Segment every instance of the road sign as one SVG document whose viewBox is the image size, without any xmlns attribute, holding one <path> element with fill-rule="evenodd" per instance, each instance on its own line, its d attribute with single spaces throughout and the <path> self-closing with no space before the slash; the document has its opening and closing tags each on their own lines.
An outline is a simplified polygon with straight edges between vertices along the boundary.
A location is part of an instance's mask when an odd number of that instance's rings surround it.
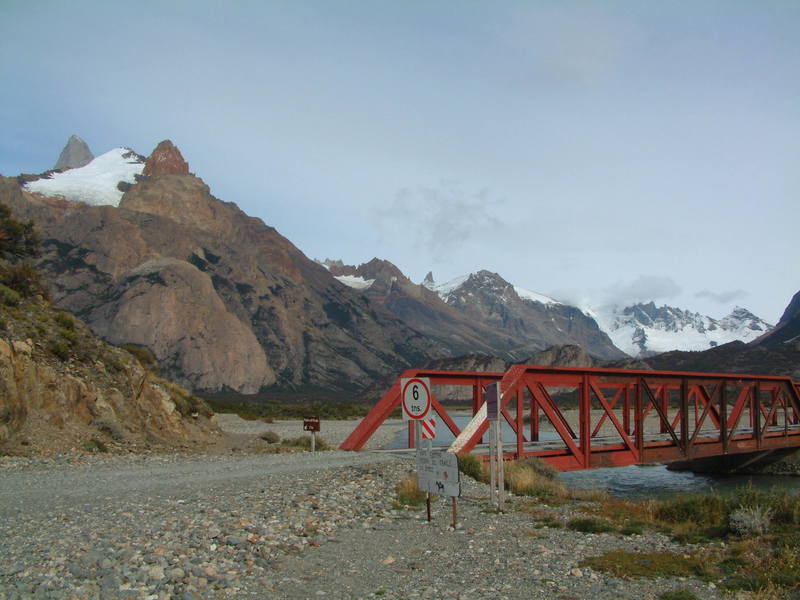
<svg viewBox="0 0 800 600">
<path fill-rule="evenodd" d="M 419 488 L 424 491 L 443 496 L 450 496 L 457 497 L 461 495 L 460 478 L 457 459 L 457 455 L 441 450 L 434 451 L 430 449 L 418 448 L 417 453 L 417 475 Z"/>
<path fill-rule="evenodd" d="M 430 382 L 428 378 L 403 378 L 401 381 L 401 400 L 404 420 L 419 420 L 425 418 L 430 410 L 431 402 Z"/>
<path fill-rule="evenodd" d="M 499 416 L 500 384 L 499 382 L 488 384 L 484 390 L 484 399 L 487 409 L 487 420 L 492 421 L 498 420 Z"/>
<path fill-rule="evenodd" d="M 433 418 L 426 418 L 419 421 L 421 428 L 421 437 L 424 439 L 432 440 L 436 438 L 436 420 Z"/>
<path fill-rule="evenodd" d="M 303 424 L 303 430 L 307 431 L 320 432 L 320 417 L 304 417 Z"/>
</svg>

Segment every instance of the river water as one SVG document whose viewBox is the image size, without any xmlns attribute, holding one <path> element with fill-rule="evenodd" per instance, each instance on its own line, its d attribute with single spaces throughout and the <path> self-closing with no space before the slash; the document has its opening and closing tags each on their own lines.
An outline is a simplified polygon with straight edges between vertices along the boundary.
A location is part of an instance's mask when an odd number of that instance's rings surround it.
<svg viewBox="0 0 800 600">
<path fill-rule="evenodd" d="M 699 474 L 682 471 L 669 471 L 664 464 L 655 464 L 566 472 L 561 474 L 562 480 L 569 486 L 579 488 L 599 488 L 607 490 L 609 494 L 615 497 L 631 499 L 663 499 L 685 494 L 711 492 L 730 493 L 743 486 L 751 485 L 764 490 L 777 488 L 787 490 L 795 494 L 800 493 L 800 476 L 750 475 L 721 475 Z M 433 443 L 434 447 L 448 447 L 455 438 L 443 424 L 437 428 L 437 436 Z M 407 448 L 407 431 L 403 430 L 387 448 Z M 503 423 L 503 443 L 515 443 L 515 434 L 507 423 Z M 469 421 L 469 417 L 454 415 L 453 420 L 462 429 Z M 559 439 L 554 432 L 540 431 L 540 440 Z"/>
</svg>

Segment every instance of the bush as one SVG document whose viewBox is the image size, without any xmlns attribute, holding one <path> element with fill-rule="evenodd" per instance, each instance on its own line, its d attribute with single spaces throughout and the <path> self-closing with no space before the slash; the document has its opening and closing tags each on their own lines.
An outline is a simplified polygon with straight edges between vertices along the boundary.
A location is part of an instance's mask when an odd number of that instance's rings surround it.
<svg viewBox="0 0 800 600">
<path fill-rule="evenodd" d="M 399 483 L 396 488 L 398 505 L 407 506 L 418 506 L 426 501 L 426 493 L 419 489 L 416 475 L 410 474 Z"/>
<path fill-rule="evenodd" d="M 26 297 L 32 297 L 38 294 L 47 298 L 47 291 L 39 273 L 36 268 L 27 263 L 19 263 L 17 264 L 7 264 L 0 266 L 0 283 L 4 284 Z"/>
<path fill-rule="evenodd" d="M 565 526 L 569 529 L 585 533 L 602 533 L 612 531 L 614 528 L 610 522 L 604 520 L 591 517 L 584 518 L 577 518 L 569 520 Z"/>
<path fill-rule="evenodd" d="M 726 527 L 728 513 L 726 500 L 720 493 L 711 493 L 703 495 L 697 495 L 665 501 L 658 506 L 655 512 L 655 518 L 670 523 L 690 523 L 697 526 L 711 528 Z"/>
<path fill-rule="evenodd" d="M 75 321 L 73 316 L 68 313 L 64 312 L 57 312 L 53 318 L 56 324 L 57 324 L 66 330 L 73 331 L 75 328 Z"/>
<path fill-rule="evenodd" d="M 549 501 L 565 499 L 568 495 L 566 488 L 559 480 L 553 478 L 553 474 L 547 470 L 542 471 L 537 464 L 527 460 L 507 464 L 504 469 L 504 481 L 509 490 L 516 494 L 534 497 L 544 501 Z"/>
<path fill-rule="evenodd" d="M 310 450 L 311 444 L 311 436 L 309 435 L 299 436 L 299 437 L 284 439 L 282 443 L 284 446 L 301 448 L 305 450 Z M 316 436 L 315 446 L 315 450 L 320 451 L 326 451 L 334 449 L 320 436 Z"/>
<path fill-rule="evenodd" d="M 696 595 L 691 592 L 687 590 L 675 590 L 671 591 L 665 592 L 658 596 L 658 600 L 699 600 Z"/>
<path fill-rule="evenodd" d="M 60 359 L 60 360 L 65 361 L 69 358 L 70 352 L 70 347 L 68 343 L 63 340 L 51 340 L 49 343 L 47 348 L 49 352 Z"/>
<path fill-rule="evenodd" d="M 272 444 L 276 443 L 280 441 L 280 437 L 277 433 L 273 431 L 268 430 L 263 432 L 258 437 L 268 443 Z"/>
<path fill-rule="evenodd" d="M 107 418 L 99 418 L 94 420 L 93 424 L 100 432 L 104 433 L 110 437 L 116 442 L 121 443 L 125 441 L 125 436 L 122 428 L 117 422 Z"/>
<path fill-rule="evenodd" d="M 467 454 L 462 456 L 458 456 L 458 467 L 461 473 L 470 477 L 477 481 L 486 481 L 487 479 L 483 463 L 480 457 L 472 454 Z"/>
<path fill-rule="evenodd" d="M 208 417 L 213 414 L 206 404 L 199 398 L 177 384 L 156 376 L 150 374 L 149 378 L 150 382 L 163 388 L 169 395 L 179 413 L 183 416 L 189 416 L 195 413 Z"/>
<path fill-rule="evenodd" d="M 16 291 L 0 283 L 0 301 L 7 306 L 18 306 L 21 301 L 21 295 Z"/>
<path fill-rule="evenodd" d="M 763 535 L 768 530 L 771 518 L 774 512 L 771 508 L 756 505 L 752 507 L 747 507 L 741 506 L 737 509 L 731 512 L 729 519 L 729 527 L 732 533 L 741 536 L 746 536 Z"/>
<path fill-rule="evenodd" d="M 152 367 L 156 365 L 156 357 L 147 347 L 135 344 L 125 344 L 120 347 L 127 351 L 137 359 L 143 367 Z"/>
<path fill-rule="evenodd" d="M 99 452 L 103 453 L 108 451 L 108 449 L 104 443 L 96 438 L 91 438 L 91 439 L 83 443 L 82 446 L 86 451 L 91 452 Z"/>
</svg>

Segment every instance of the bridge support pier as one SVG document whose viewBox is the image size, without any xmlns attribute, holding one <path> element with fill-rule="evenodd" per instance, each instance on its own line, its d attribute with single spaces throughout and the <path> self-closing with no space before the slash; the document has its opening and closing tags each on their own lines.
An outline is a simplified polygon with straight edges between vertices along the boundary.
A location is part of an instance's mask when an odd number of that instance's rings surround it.
<svg viewBox="0 0 800 600">
<path fill-rule="evenodd" d="M 681 471 L 688 471 L 698 473 L 783 475 L 800 476 L 800 449 L 794 448 L 769 450 L 740 454 L 731 454 L 669 463 L 666 467 L 670 470 Z"/>
</svg>

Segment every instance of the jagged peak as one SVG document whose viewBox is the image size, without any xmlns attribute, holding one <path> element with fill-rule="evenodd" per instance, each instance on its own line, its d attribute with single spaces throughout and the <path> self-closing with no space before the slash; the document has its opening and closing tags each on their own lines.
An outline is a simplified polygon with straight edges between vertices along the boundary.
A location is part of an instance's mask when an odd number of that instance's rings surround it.
<svg viewBox="0 0 800 600">
<path fill-rule="evenodd" d="M 93 160 L 94 156 L 86 142 L 78 136 L 73 134 L 69 138 L 58 159 L 54 166 L 55 170 L 63 170 L 83 167 Z"/>
<path fill-rule="evenodd" d="M 184 159 L 179 149 L 173 144 L 171 140 L 162 140 L 147 159 L 142 174 L 146 176 L 173 175 L 189 175 L 189 165 Z"/>
</svg>

